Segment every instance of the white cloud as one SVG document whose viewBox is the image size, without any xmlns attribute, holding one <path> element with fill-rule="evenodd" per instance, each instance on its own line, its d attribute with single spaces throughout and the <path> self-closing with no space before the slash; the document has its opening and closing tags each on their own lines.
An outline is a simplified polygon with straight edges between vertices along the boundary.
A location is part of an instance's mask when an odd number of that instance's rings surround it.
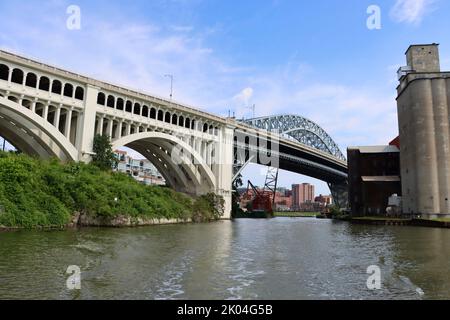
<svg viewBox="0 0 450 320">
<path fill-rule="evenodd" d="M 420 24 L 425 16 L 434 10 L 433 5 L 438 0 L 396 0 L 395 4 L 391 10 L 390 14 L 392 19 L 397 22 L 404 22 L 412 24 Z"/>
</svg>

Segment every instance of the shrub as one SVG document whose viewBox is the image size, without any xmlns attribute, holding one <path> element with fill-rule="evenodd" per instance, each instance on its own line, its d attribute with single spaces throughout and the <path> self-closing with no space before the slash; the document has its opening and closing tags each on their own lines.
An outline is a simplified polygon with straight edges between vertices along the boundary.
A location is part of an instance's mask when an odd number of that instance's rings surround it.
<svg viewBox="0 0 450 320">
<path fill-rule="evenodd" d="M 23 155 L 0 152 L 0 225 L 11 227 L 16 226 L 30 228 L 41 226 L 63 226 L 71 221 L 71 215 L 78 212 L 92 216 L 111 218 L 123 215 L 132 217 L 155 218 L 178 218 L 182 219 L 191 218 L 196 221 L 207 221 L 219 219 L 223 214 L 224 199 L 214 194 L 209 194 L 194 199 L 186 195 L 164 187 L 143 185 L 125 174 L 103 170 L 92 164 L 74 163 L 62 164 L 56 160 L 43 161 Z"/>
</svg>

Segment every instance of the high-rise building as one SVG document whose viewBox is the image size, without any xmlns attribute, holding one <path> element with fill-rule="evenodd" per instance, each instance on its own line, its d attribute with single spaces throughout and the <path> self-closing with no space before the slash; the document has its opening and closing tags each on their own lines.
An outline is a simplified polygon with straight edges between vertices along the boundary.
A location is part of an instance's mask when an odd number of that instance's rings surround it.
<svg viewBox="0 0 450 320">
<path fill-rule="evenodd" d="M 292 206 L 295 210 L 300 208 L 302 204 L 306 203 L 310 203 L 314 202 L 315 194 L 315 186 L 308 183 L 304 183 L 302 184 L 292 185 Z"/>
</svg>

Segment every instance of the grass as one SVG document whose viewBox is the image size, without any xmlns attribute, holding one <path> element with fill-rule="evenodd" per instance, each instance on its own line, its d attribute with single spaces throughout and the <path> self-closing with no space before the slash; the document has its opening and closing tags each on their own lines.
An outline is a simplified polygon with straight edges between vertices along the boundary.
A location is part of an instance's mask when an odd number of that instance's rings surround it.
<svg viewBox="0 0 450 320">
<path fill-rule="evenodd" d="M 315 212 L 275 212 L 274 215 L 276 217 L 315 217 L 321 213 Z"/>
<path fill-rule="evenodd" d="M 216 195 L 203 196 L 195 199 L 168 188 L 155 186 L 146 186 L 137 182 L 132 178 L 124 174 L 110 171 L 103 171 L 93 165 L 78 163 L 61 164 L 58 160 L 44 161 L 27 156 L 10 153 L 0 152 L 0 226 L 29 228 L 44 227 L 60 227 L 70 223 L 73 214 L 77 212 L 95 217 L 113 218 L 119 216 L 128 216 L 134 218 L 166 218 L 193 219 L 197 221 L 217 219 L 219 215 L 217 208 Z"/>
</svg>

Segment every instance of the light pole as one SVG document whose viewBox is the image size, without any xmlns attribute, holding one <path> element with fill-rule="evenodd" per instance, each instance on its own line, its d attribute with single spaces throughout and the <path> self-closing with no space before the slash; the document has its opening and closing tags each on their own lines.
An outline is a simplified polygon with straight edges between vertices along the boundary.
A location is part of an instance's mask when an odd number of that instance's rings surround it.
<svg viewBox="0 0 450 320">
<path fill-rule="evenodd" d="M 169 77 L 171 81 L 171 86 L 170 97 L 171 101 L 173 97 L 173 77 L 174 79 L 173 75 L 169 74 L 166 74 L 165 77 Z"/>
<path fill-rule="evenodd" d="M 252 110 L 253 118 L 254 119 L 255 117 L 256 105 L 254 104 L 251 106 L 244 107 L 244 108 Z"/>
</svg>

